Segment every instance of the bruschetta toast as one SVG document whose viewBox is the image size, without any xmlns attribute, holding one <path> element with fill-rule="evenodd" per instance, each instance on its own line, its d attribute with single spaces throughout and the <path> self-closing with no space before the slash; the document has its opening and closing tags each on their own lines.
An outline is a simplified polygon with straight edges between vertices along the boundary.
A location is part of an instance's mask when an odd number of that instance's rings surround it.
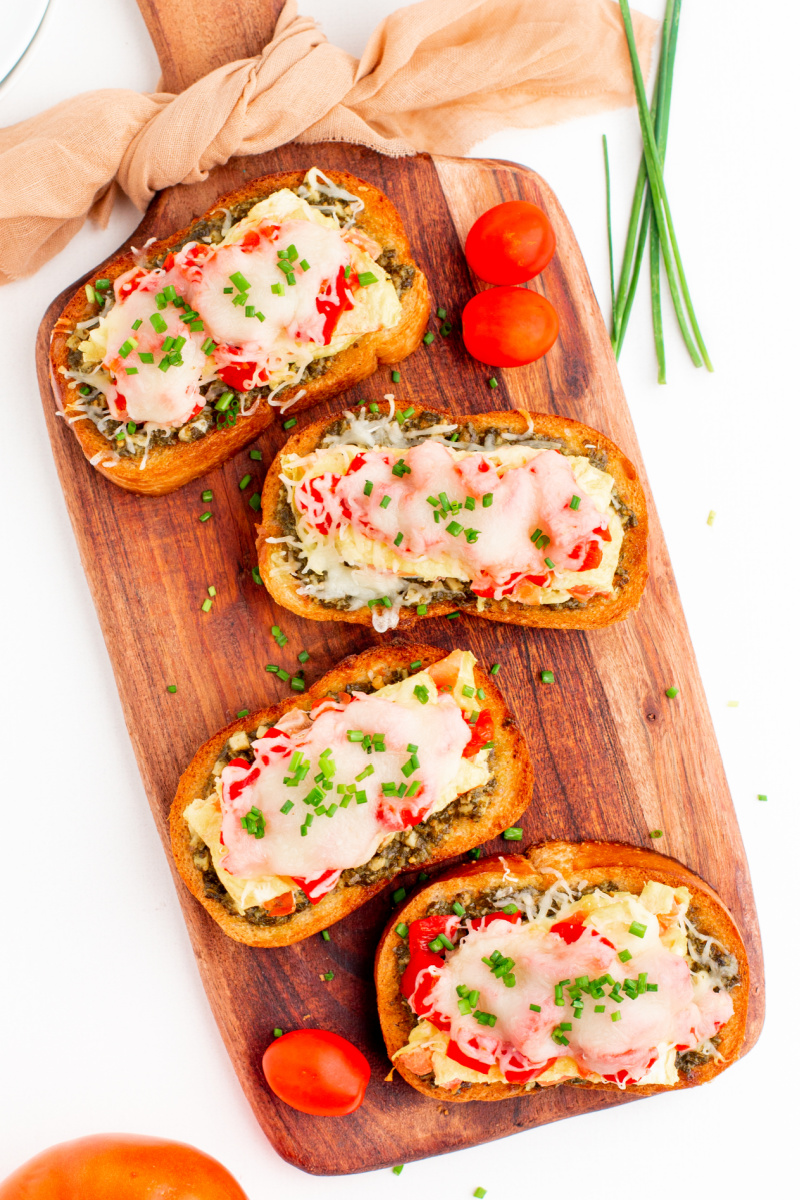
<svg viewBox="0 0 800 1200">
<path fill-rule="evenodd" d="M 371 624 L 379 631 L 459 610 L 494 621 L 561 628 L 594 628 L 620 621 L 637 608 L 647 579 L 647 515 L 643 491 L 633 465 L 606 436 L 574 421 L 550 414 L 505 411 L 458 417 L 416 405 L 401 408 L 374 403 L 338 417 L 317 420 L 291 436 L 267 473 L 262 496 L 262 520 L 257 539 L 260 575 L 276 601 L 305 618 Z"/>
<path fill-rule="evenodd" d="M 398 873 L 460 854 L 511 826 L 531 801 L 532 769 L 527 749 L 490 674 L 481 671 L 468 651 L 445 652 L 425 645 L 394 643 L 347 658 L 301 695 L 232 723 L 201 746 L 181 778 L 170 816 L 172 847 L 177 867 L 188 888 L 228 936 L 255 947 L 290 945 L 326 928 L 384 889 Z"/>
<path fill-rule="evenodd" d="M 260 434 L 279 413 L 299 411 L 348 389 L 384 363 L 401 361 L 419 345 L 430 308 L 426 279 L 414 262 L 400 216 L 384 193 L 347 172 L 311 170 L 266 176 L 220 198 L 212 209 L 182 231 L 111 258 L 70 300 L 56 322 L 51 339 L 51 376 L 59 409 L 90 463 L 119 487 L 139 493 L 160 494 L 172 491 L 228 459 Z"/>
<path fill-rule="evenodd" d="M 732 915 L 709 886 L 678 862 L 654 852 L 623 844 L 548 842 L 532 848 L 525 854 L 496 857 L 448 870 L 397 908 L 377 950 L 375 973 L 380 1021 L 389 1056 L 404 1079 L 424 1095 L 449 1101 L 500 1100 L 557 1084 L 648 1094 L 706 1083 L 737 1058 L 744 1042 L 748 1000 L 748 965 L 744 944 Z"/>
</svg>

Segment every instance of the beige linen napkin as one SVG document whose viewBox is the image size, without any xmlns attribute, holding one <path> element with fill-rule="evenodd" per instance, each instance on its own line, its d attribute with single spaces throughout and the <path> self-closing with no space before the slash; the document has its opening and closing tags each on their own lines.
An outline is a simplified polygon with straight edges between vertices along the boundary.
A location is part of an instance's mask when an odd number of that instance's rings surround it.
<svg viewBox="0 0 800 1200">
<path fill-rule="evenodd" d="M 426 0 L 394 12 L 376 28 L 360 61 L 329 43 L 313 21 L 298 15 L 295 0 L 287 0 L 271 41 L 257 57 L 232 62 L 208 74 L 179 95 L 111 89 L 85 93 L 0 132 L 0 284 L 35 271 L 67 243 L 89 215 L 105 224 L 119 186 L 142 211 L 156 191 L 173 184 L 197 182 L 232 156 L 263 153 L 290 141 L 352 141 L 393 156 L 422 151 L 459 155 L 496 130 L 507 127 L 533 127 L 635 101 L 619 6 L 611 0 Z M 634 30 L 645 70 L 658 23 L 634 12 Z"/>
</svg>

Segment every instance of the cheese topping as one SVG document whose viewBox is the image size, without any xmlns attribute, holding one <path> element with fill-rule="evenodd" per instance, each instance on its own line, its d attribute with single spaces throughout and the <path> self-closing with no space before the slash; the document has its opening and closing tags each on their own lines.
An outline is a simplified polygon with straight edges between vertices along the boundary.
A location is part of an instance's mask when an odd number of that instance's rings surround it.
<svg viewBox="0 0 800 1200">
<path fill-rule="evenodd" d="M 113 416 L 172 429 L 185 424 L 206 403 L 199 387 L 216 380 L 240 393 L 265 385 L 273 393 L 298 382 L 309 362 L 344 350 L 365 333 L 395 326 L 401 320 L 401 306 L 391 279 L 375 260 L 382 248 L 360 232 L 342 227 L 334 214 L 325 212 L 284 188 L 253 206 L 247 215 L 233 225 L 217 245 L 191 241 L 165 259 L 163 268 L 148 270 L 136 267 L 114 281 L 114 302 L 79 347 L 86 361 L 99 364 L 113 386 L 102 388 Z"/>
<path fill-rule="evenodd" d="M 648 882 L 640 895 L 594 891 L 561 908 L 556 917 L 510 923 L 510 919 L 469 922 L 454 951 L 403 986 L 413 1010 L 426 1018 L 415 1029 L 400 1052 L 412 1071 L 423 1074 L 432 1069 L 438 1085 L 452 1088 L 462 1081 L 552 1083 L 575 1077 L 619 1085 L 677 1082 L 676 1053 L 704 1045 L 733 1014 L 733 1001 L 710 970 L 691 971 L 684 916 L 691 899 L 686 889 Z"/>
<path fill-rule="evenodd" d="M 624 530 L 612 503 L 613 477 L 593 466 L 586 457 L 564 455 L 550 449 L 504 446 L 481 452 L 458 450 L 433 437 L 418 445 L 363 448 L 353 444 L 330 445 L 303 457 L 288 455 L 281 460 L 282 476 L 296 520 L 297 539 L 306 570 L 326 577 L 327 587 L 312 584 L 300 590 L 334 599 L 349 594 L 363 604 L 375 598 L 417 604 L 418 581 L 460 580 L 478 596 L 529 604 L 550 603 L 612 591 Z M 414 580 L 409 598 L 402 594 Z"/>
<path fill-rule="evenodd" d="M 468 719 L 476 699 L 469 698 L 469 715 L 451 694 L 438 692 L 436 680 L 425 670 L 372 693 L 325 701 L 308 715 L 294 709 L 250 745 L 255 760 L 233 759 L 220 773 L 215 796 L 194 801 L 183 813 L 193 833 L 209 846 L 218 876 L 241 912 L 251 903 L 264 903 L 302 881 L 309 896 L 315 900 L 335 885 L 342 870 L 366 864 L 384 842 L 444 808 L 458 795 L 488 782 L 487 750 L 465 758 L 464 753 L 474 734 Z M 473 655 L 456 651 L 434 669 L 439 683 L 449 670 L 474 695 Z"/>
</svg>

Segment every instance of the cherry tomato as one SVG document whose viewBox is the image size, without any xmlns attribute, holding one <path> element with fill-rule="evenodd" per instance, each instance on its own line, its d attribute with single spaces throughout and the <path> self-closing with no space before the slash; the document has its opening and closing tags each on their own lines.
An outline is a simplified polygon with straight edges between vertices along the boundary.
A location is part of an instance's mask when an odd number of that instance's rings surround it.
<svg viewBox="0 0 800 1200">
<path fill-rule="evenodd" d="M 556 311 L 547 299 L 535 292 L 519 287 L 498 287 L 479 293 L 468 302 L 463 311 L 463 336 L 466 349 L 477 360 L 488 365 L 501 367 L 526 365 L 543 356 L 553 345 L 558 335 L 559 323 Z"/>
<path fill-rule="evenodd" d="M 521 284 L 539 274 L 549 264 L 555 249 L 555 234 L 548 218 L 541 208 L 527 201 L 510 201 L 498 205 L 485 212 L 473 225 L 466 239 L 465 254 L 470 267 L 481 280 L 496 284 Z"/>
<path fill-rule="evenodd" d="M 339 1116 L 351 1113 L 361 1105 L 370 1076 L 370 1067 L 364 1055 L 351 1043 L 337 1034 L 319 1029 L 299 1029 L 277 1038 L 264 1053 L 262 1064 L 267 1083 L 280 1099 L 299 1111 L 314 1115 Z"/>
<path fill-rule="evenodd" d="M 153 1137 L 123 1134 L 99 1134 L 57 1144 L 31 1159 L 0 1184 L 0 1200 L 112 1200 L 195 1200 L 248 1200 L 244 1192 L 229 1173 L 218 1161 L 188 1145 Z"/>
</svg>

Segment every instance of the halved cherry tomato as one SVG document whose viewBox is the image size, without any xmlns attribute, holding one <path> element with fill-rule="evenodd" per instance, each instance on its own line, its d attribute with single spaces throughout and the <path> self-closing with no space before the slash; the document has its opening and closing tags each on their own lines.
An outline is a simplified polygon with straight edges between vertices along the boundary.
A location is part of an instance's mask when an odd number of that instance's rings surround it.
<svg viewBox="0 0 800 1200">
<path fill-rule="evenodd" d="M 509 201 L 498 205 L 483 213 L 473 225 L 466 239 L 465 252 L 470 267 L 481 280 L 496 284 L 515 284 L 524 283 L 538 274 L 548 265 L 554 253 L 556 242 L 552 225 L 542 209 L 529 201 Z"/>
<path fill-rule="evenodd" d="M 556 311 L 547 299 L 537 293 L 521 287 L 496 287 L 480 293 L 472 298 L 464 308 L 462 317 L 464 344 L 469 353 L 480 362 L 498 367 L 526 365 L 543 356 L 554 344 L 559 332 L 559 323 Z"/>
<path fill-rule="evenodd" d="M 31 1159 L 0 1184 L 0 1200 L 112 1200 L 210 1200 L 247 1200 L 245 1193 L 225 1168 L 216 1160 L 191 1146 L 159 1138 L 128 1134 L 97 1134 L 53 1146 Z"/>
<path fill-rule="evenodd" d="M 313 1115 L 340 1116 L 353 1112 L 361 1105 L 370 1076 L 369 1063 L 361 1051 L 346 1039 L 329 1031 L 318 1029 L 300 1029 L 276 1038 L 263 1054 L 262 1065 L 267 1083 L 280 1099 L 299 1111 Z"/>
</svg>

